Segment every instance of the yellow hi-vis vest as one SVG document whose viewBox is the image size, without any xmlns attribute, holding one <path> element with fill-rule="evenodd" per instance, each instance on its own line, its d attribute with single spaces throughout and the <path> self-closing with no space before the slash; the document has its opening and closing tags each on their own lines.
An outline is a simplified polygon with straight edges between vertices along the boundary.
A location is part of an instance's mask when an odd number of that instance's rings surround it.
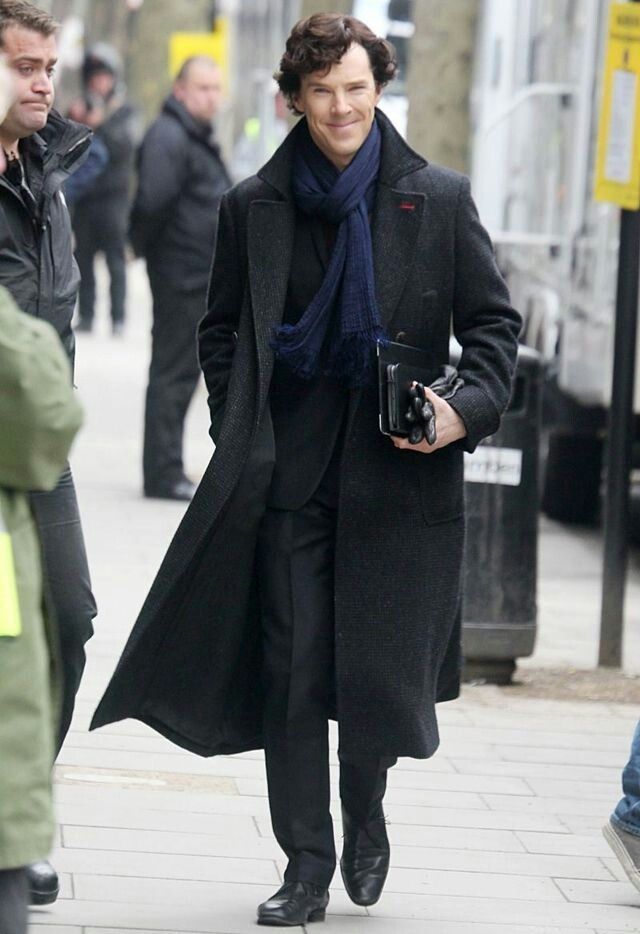
<svg viewBox="0 0 640 934">
<path fill-rule="evenodd" d="M 0 637 L 18 637 L 21 633 L 21 623 L 20 610 L 11 538 L 0 515 Z"/>
</svg>

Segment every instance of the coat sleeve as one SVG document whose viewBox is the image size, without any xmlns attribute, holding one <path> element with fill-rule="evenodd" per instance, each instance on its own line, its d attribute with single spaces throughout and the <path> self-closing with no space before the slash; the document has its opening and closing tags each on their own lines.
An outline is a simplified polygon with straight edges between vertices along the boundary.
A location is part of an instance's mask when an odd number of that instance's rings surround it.
<svg viewBox="0 0 640 934">
<path fill-rule="evenodd" d="M 50 490 L 55 486 L 63 469 L 73 440 L 82 423 L 82 411 L 73 391 L 69 363 L 56 332 L 50 324 L 21 312 L 4 289 L 0 289 L 0 372 L 2 376 L 2 390 L 0 394 L 0 486 L 17 490 Z"/>
<path fill-rule="evenodd" d="M 208 401 L 211 419 L 210 435 L 216 445 L 221 429 L 233 356 L 238 334 L 242 295 L 239 242 L 235 224 L 227 193 L 221 199 L 215 250 L 208 291 L 207 311 L 199 326 L 198 337 L 199 358 L 208 391 Z"/>
<path fill-rule="evenodd" d="M 492 243 L 481 223 L 471 195 L 469 181 L 464 177 L 458 195 L 455 241 L 455 269 L 453 315 L 453 332 L 463 349 L 458 369 L 466 384 L 449 402 L 465 422 L 467 436 L 462 443 L 465 450 L 472 452 L 480 441 L 498 429 L 501 415 L 509 401 L 517 357 L 518 336 L 521 325 L 520 314 L 511 306 L 508 290 L 496 264 Z"/>
<path fill-rule="evenodd" d="M 171 208 L 178 199 L 188 178 L 187 138 L 178 126 L 174 127 L 169 121 L 160 120 L 151 126 L 143 142 L 138 155 L 138 186 L 131 214 L 130 231 L 130 241 L 137 256 L 145 256 L 149 248 L 159 236 L 167 223 L 171 223 Z"/>
</svg>

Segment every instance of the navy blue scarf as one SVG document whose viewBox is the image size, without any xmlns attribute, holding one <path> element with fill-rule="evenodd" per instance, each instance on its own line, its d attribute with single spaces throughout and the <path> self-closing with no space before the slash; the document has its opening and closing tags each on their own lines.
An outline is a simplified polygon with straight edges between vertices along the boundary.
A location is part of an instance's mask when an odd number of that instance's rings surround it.
<svg viewBox="0 0 640 934">
<path fill-rule="evenodd" d="M 375 120 L 366 140 L 348 166 L 340 173 L 314 143 L 306 127 L 302 128 L 294 158 L 292 187 L 297 206 L 306 214 L 316 215 L 339 226 L 329 265 L 320 288 L 296 325 L 285 324 L 275 330 L 272 345 L 277 358 L 289 366 L 298 377 L 308 379 L 320 373 L 333 376 L 354 387 L 368 382 L 377 342 L 387 340 L 380 322 L 375 292 L 372 243 L 368 214 L 372 210 L 380 161 L 380 132 Z"/>
</svg>

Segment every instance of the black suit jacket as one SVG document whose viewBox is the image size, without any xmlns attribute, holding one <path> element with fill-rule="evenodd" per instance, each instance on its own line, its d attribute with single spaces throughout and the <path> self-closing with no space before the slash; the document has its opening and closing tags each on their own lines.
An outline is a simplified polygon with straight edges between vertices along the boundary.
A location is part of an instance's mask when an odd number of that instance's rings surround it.
<svg viewBox="0 0 640 934">
<path fill-rule="evenodd" d="M 270 401 L 274 432 L 276 457 L 268 504 L 272 508 L 295 510 L 304 505 L 316 491 L 325 474 L 334 454 L 339 457 L 336 447 L 346 412 L 349 390 L 337 380 L 320 375 L 308 381 L 297 377 L 284 363 L 275 362 Z M 296 324 L 321 286 L 329 261 L 330 253 L 324 229 L 320 220 L 297 212 L 294 245 L 283 323 Z M 324 491 L 333 505 L 337 505 L 337 471 L 332 470 L 333 476 Z"/>
</svg>

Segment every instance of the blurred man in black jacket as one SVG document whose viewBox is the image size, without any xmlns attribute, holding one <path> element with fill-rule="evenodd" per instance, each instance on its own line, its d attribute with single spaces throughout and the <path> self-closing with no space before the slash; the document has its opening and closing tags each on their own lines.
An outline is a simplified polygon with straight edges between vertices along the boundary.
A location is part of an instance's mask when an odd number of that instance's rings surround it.
<svg viewBox="0 0 640 934">
<path fill-rule="evenodd" d="M 136 254 L 145 256 L 153 298 L 152 352 L 146 403 L 143 466 L 145 496 L 189 500 L 195 489 L 184 473 L 182 454 L 183 422 L 199 376 L 195 330 L 204 313 L 209 272 L 217 228 L 218 208 L 221 196 L 232 184 L 213 136 L 211 121 L 219 110 L 221 98 L 221 73 L 212 59 L 202 56 L 186 60 L 176 78 L 172 94 L 166 99 L 160 115 L 147 132 L 139 154 L 139 184 L 132 214 L 130 236 Z"/>
<path fill-rule="evenodd" d="M 78 331 L 91 331 L 93 324 L 95 300 L 94 258 L 97 252 L 104 252 L 110 278 L 111 317 L 113 334 L 122 334 L 125 316 L 126 282 L 125 251 L 130 189 L 137 133 L 137 118 L 134 108 L 126 100 L 119 82 L 120 62 L 115 50 L 101 42 L 88 51 L 83 65 L 84 97 L 73 105 L 70 114 L 73 118 L 90 126 L 94 131 L 98 142 L 103 144 L 108 157 L 106 166 L 85 192 L 78 199 L 73 208 L 73 224 L 76 241 L 76 257 L 81 273 Z"/>
</svg>

